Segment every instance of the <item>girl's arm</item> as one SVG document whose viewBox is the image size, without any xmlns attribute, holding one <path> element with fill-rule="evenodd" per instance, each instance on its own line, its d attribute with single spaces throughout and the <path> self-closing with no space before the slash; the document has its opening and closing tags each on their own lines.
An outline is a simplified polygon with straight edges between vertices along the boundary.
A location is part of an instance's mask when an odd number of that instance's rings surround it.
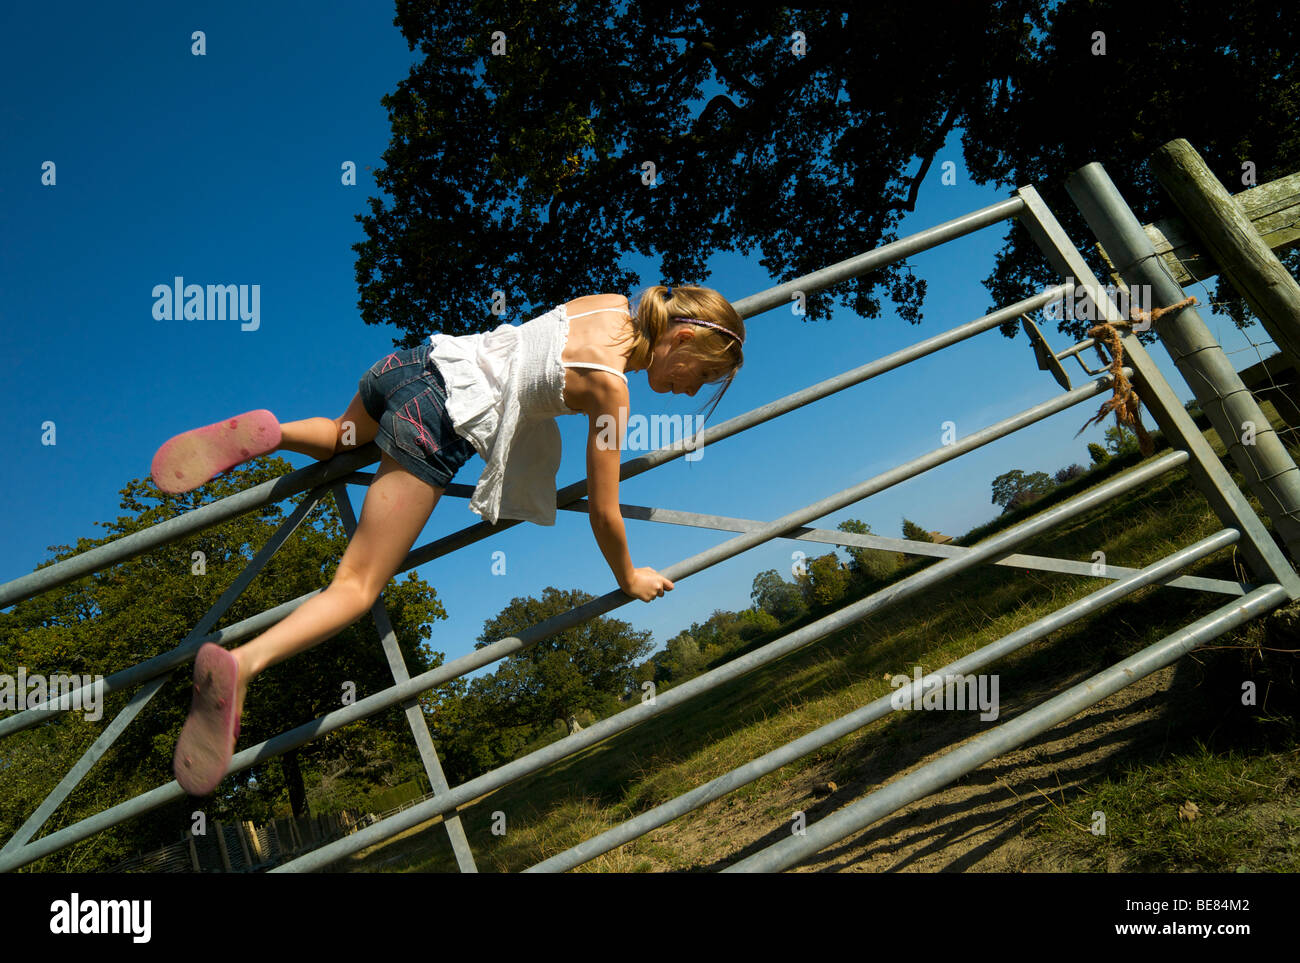
<svg viewBox="0 0 1300 963">
<path fill-rule="evenodd" d="M 619 510 L 619 490 L 622 444 L 626 429 L 629 401 L 627 387 L 608 373 L 594 372 L 584 380 L 591 385 L 583 410 L 589 414 L 589 434 L 587 452 L 588 498 L 590 523 L 596 540 L 622 590 L 629 595 L 647 602 L 674 588 L 672 582 L 651 568 L 634 568 L 629 553 L 623 519 Z"/>
</svg>

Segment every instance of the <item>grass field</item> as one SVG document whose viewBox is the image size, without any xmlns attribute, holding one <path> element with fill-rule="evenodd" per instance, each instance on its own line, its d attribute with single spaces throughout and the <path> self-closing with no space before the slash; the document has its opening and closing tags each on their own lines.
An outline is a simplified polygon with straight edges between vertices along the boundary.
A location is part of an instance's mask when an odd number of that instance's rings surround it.
<svg viewBox="0 0 1300 963">
<path fill-rule="evenodd" d="M 1292 621 L 1277 614 L 1255 620 L 816 856 L 799 871 L 1267 871 L 1300 869 L 1300 734 L 1295 667 Z M 460 813 L 481 871 L 520 871 L 893 691 L 888 677 L 936 669 L 1099 588 L 1106 580 L 986 565 L 975 568 L 533 775 L 478 800 Z M 1026 646 L 982 671 L 999 675 L 1000 718 L 986 723 L 974 712 L 896 712 L 581 866 L 582 871 L 715 871 L 789 835 L 794 812 L 810 823 L 876 788 L 1227 603 L 1230 597 L 1156 585 Z M 1183 466 L 1018 548 L 1023 553 L 1087 560 L 1102 549 L 1110 565 L 1141 567 L 1222 528 Z M 437 819 L 335 865 L 336 871 L 457 871 L 446 833 Z M 1235 548 L 1227 548 L 1183 573 L 1249 581 Z M 1255 683 L 1256 705 L 1243 705 L 1244 682 Z M 1211 428 L 1205 435 L 1220 455 L 1224 450 Z M 749 648 L 791 631 L 788 625 Z M 933 563 L 922 558 L 899 574 Z"/>
</svg>

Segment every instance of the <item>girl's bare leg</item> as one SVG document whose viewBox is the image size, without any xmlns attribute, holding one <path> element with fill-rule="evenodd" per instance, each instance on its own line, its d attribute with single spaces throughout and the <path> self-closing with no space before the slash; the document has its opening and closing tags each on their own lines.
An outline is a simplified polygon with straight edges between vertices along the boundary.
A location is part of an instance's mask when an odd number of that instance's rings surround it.
<svg viewBox="0 0 1300 963">
<path fill-rule="evenodd" d="M 239 683 L 236 704 L 236 719 L 241 712 L 248 683 L 260 672 L 337 634 L 365 614 L 394 575 L 424 527 L 444 489 L 433 486 L 402 469 L 386 452 L 382 454 L 379 468 L 367 491 L 358 525 L 332 581 L 324 591 L 303 603 L 282 621 L 244 645 L 231 650 L 239 664 Z"/>
<path fill-rule="evenodd" d="M 373 440 L 378 432 L 378 425 L 366 410 L 358 392 L 343 415 L 333 420 L 323 417 L 312 418 L 282 424 L 280 449 L 298 452 L 323 461 L 346 449 L 362 446 Z"/>
</svg>

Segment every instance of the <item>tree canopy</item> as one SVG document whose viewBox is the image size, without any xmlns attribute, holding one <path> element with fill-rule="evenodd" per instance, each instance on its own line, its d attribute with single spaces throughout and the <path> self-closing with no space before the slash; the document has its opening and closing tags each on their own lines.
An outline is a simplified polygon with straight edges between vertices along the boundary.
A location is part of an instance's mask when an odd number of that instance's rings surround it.
<svg viewBox="0 0 1300 963">
<path fill-rule="evenodd" d="M 974 181 L 1008 189 L 1033 183 L 1076 238 L 1084 226 L 1062 188 L 1066 174 L 1100 160 L 1145 222 L 1169 210 L 1146 165 L 1151 151 L 1174 137 L 1187 137 L 1230 190 L 1241 190 L 1242 164 L 1252 163 L 1260 183 L 1300 168 L 1298 17 L 1283 4 L 1205 0 L 1027 0 L 911 6 L 671 0 L 652 7 L 601 0 L 522 5 L 496 0 L 449 4 L 399 0 L 395 22 L 420 58 L 384 103 L 391 115 L 392 141 L 374 178 L 389 204 L 372 197 L 355 265 L 364 322 L 397 326 L 410 346 L 434 329 L 457 335 L 495 326 L 494 291 L 504 298 L 504 314 L 519 320 L 584 292 L 628 290 L 641 282 L 622 265 L 629 254 L 656 256 L 665 283 L 705 283 L 716 251 L 760 252 L 760 262 L 777 280 L 788 280 L 894 239 L 902 215 L 914 209 L 920 185 L 951 157 L 939 155 L 950 132 L 961 130 L 961 154 Z M 889 298 L 902 318 L 918 323 L 926 287 L 903 262 L 809 299 L 806 318 L 824 319 L 835 301 L 873 319 Z M 994 304 L 1007 304 L 1057 279 L 1022 230 L 1013 223 L 988 285 Z M 1219 296 L 1242 321 L 1249 312 L 1231 289 Z M 1060 327 L 1079 337 L 1087 322 L 1066 318 Z"/>
<path fill-rule="evenodd" d="M 1028 473 L 1016 468 L 1003 474 L 993 480 L 991 501 L 1008 512 L 1040 497 L 1052 489 L 1056 484 L 1050 476 L 1041 471 Z"/>
<path fill-rule="evenodd" d="M 524 747 L 546 734 L 554 724 L 584 710 L 599 714 L 618 709 L 618 697 L 637 688 L 636 667 L 652 648 L 650 631 L 633 629 L 629 622 L 599 616 L 543 640 L 504 659 L 492 674 L 447 687 L 446 711 L 435 717 L 436 734 L 450 774 L 459 781 L 515 758 Z M 498 615 L 486 621 L 476 649 L 515 635 L 538 623 L 590 601 L 594 596 L 582 591 L 547 587 L 540 597 L 515 597 Z"/>
<path fill-rule="evenodd" d="M 823 608 L 831 605 L 844 595 L 850 582 L 850 575 L 834 551 L 808 559 L 804 572 L 798 578 L 798 583 L 803 593 L 808 608 Z"/>
<path fill-rule="evenodd" d="M 1139 451 L 1139 440 L 1136 433 L 1121 425 L 1111 425 L 1105 430 L 1104 437 L 1106 450 L 1111 454 L 1117 456 Z"/>
<path fill-rule="evenodd" d="M 901 564 L 903 556 L 896 552 L 869 549 L 852 546 L 845 546 L 850 558 L 850 570 L 856 577 L 865 581 L 883 580 L 889 577 Z M 837 525 L 837 529 L 844 532 L 865 535 L 873 534 L 869 525 L 858 518 L 843 520 Z"/>
<path fill-rule="evenodd" d="M 751 596 L 755 608 L 770 614 L 783 623 L 791 620 L 802 614 L 806 608 L 798 585 L 785 580 L 777 570 L 770 569 L 759 573 L 755 576 L 752 583 Z"/>
<path fill-rule="evenodd" d="M 905 539 L 916 541 L 932 541 L 930 532 L 905 517 L 901 523 L 902 534 Z"/>
</svg>

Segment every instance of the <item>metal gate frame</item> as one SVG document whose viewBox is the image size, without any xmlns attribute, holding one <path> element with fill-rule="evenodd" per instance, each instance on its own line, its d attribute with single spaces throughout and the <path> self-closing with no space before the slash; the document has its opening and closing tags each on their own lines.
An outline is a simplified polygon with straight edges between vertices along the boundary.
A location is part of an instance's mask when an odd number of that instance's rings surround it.
<svg viewBox="0 0 1300 963">
<path fill-rule="evenodd" d="M 736 537 L 665 568 L 662 573 L 675 582 L 777 537 L 941 557 L 941 561 L 666 692 L 458 786 L 448 786 L 417 698 L 421 693 L 634 600 L 618 589 L 421 675 L 409 677 L 381 597 L 372 610 L 396 684 L 235 754 L 229 772 L 238 772 L 396 704 L 404 707 L 435 797 L 275 868 L 273 872 L 312 871 L 441 815 L 462 872 L 476 869 L 456 808 L 786 655 L 978 564 L 997 564 L 1096 577 L 1090 563 L 1018 554 L 1013 548 L 1184 463 L 1226 528 L 1139 570 L 1106 565 L 1109 585 L 913 683 L 917 693 L 936 676 L 968 673 L 1150 584 L 1232 596 L 1224 607 L 903 778 L 728 868 L 730 872 L 786 869 L 1178 658 L 1197 646 L 1300 595 L 1300 579 L 1139 342 L 1131 332 L 1123 338 L 1124 368 L 1174 449 L 969 548 L 859 535 L 807 527 L 827 515 L 1024 427 L 1112 390 L 1110 373 L 770 522 L 622 504 L 623 517 L 741 533 Z M 345 485 L 368 485 L 374 474 L 359 471 L 380 457 L 373 442 L 0 585 L 0 608 L 276 501 L 307 492 L 295 509 L 179 646 L 104 679 L 102 693 L 138 686 L 131 700 L 0 851 L 0 870 L 13 870 L 127 819 L 186 797 L 173 780 L 36 840 L 34 835 L 140 710 L 205 643 L 229 644 L 262 632 L 316 593 L 305 595 L 213 633 L 211 628 L 320 499 L 333 492 L 349 538 L 357 525 Z M 1035 190 L 1026 186 L 1013 197 L 734 303 L 746 319 L 1011 217 L 1019 218 L 1065 280 L 1034 296 L 737 416 L 698 435 L 623 463 L 623 480 L 1030 313 L 1082 288 L 1106 321 L 1124 323 L 1109 297 Z M 894 711 L 887 696 L 528 869 L 555 872 L 579 865 Z M 1131 214 L 1098 164 L 1091 164 L 1070 185 L 1095 232 L 1132 241 Z M 1277 439 L 1268 452 L 1273 473 L 1246 476 L 1276 521 L 1294 522 L 1300 473 Z M 1233 543 L 1239 546 L 1257 584 L 1177 575 L 1180 570 Z M 520 523 L 477 523 L 409 552 L 398 574 Z M 1190 382 L 1204 408 L 1230 397 L 1233 413 L 1269 425 L 1248 393 L 1240 395 L 1219 370 Z M 81 704 L 85 691 L 66 694 L 57 707 L 29 709 L 0 720 L 0 739 Z M 556 493 L 560 509 L 587 511 L 585 478 Z M 1136 271 L 1162 270 L 1158 259 L 1140 253 L 1128 261 Z M 469 498 L 473 487 L 453 483 L 445 494 Z M 1092 344 L 1087 342 L 1053 356 L 1058 363 Z M 1252 456 L 1229 446 L 1239 464 Z M 1154 326 L 1163 341 L 1167 322 Z"/>
</svg>

